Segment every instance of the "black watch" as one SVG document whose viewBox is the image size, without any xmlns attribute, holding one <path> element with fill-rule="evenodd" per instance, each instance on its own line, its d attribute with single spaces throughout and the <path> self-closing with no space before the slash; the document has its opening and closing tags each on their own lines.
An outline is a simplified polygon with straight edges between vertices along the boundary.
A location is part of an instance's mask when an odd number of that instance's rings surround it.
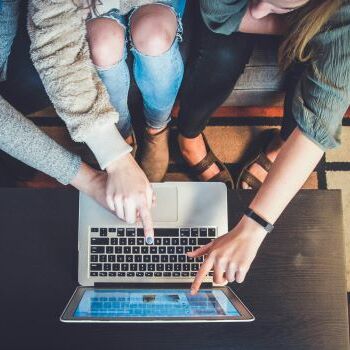
<svg viewBox="0 0 350 350">
<path fill-rule="evenodd" d="M 268 232 L 266 233 L 270 233 L 273 231 L 274 227 L 274 225 L 273 225 L 261 217 L 252 210 L 253 209 L 247 208 L 243 214 L 250 218 L 256 222 L 261 226 Z"/>
</svg>

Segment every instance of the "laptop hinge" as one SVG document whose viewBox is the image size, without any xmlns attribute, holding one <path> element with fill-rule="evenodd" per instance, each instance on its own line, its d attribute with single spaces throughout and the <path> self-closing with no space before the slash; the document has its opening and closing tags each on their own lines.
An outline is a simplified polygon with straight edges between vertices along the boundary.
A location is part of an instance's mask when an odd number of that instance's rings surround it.
<svg viewBox="0 0 350 350">
<path fill-rule="evenodd" d="M 94 286 L 98 288 L 132 288 L 136 289 L 145 288 L 151 288 L 149 287 L 156 288 L 186 288 L 190 289 L 191 283 L 155 283 L 150 282 L 148 283 L 94 283 Z M 212 283 L 203 283 L 200 288 L 212 288 Z"/>
</svg>

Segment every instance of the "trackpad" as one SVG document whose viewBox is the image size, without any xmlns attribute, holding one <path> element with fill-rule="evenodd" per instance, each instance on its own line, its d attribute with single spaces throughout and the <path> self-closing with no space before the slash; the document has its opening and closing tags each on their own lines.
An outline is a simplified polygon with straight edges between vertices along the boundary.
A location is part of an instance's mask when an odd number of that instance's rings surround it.
<svg viewBox="0 0 350 350">
<path fill-rule="evenodd" d="M 153 222 L 178 222 L 178 192 L 176 186 L 161 186 L 154 188 L 156 196 L 156 207 L 152 211 Z"/>
</svg>

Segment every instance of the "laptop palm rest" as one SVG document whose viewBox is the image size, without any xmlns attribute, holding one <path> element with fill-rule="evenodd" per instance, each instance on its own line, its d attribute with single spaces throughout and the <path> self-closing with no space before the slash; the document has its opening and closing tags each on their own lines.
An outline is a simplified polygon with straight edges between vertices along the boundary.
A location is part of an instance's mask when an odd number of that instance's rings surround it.
<svg viewBox="0 0 350 350">
<path fill-rule="evenodd" d="M 177 186 L 171 185 L 173 186 L 163 186 L 154 188 L 156 196 L 156 206 L 152 210 L 152 215 L 154 222 L 178 222 L 178 193 Z"/>
</svg>

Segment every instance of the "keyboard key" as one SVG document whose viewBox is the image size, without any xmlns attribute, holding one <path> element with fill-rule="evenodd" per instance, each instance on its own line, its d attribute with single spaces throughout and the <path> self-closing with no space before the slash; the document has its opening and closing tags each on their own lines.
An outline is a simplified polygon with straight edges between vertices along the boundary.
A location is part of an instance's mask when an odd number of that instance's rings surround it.
<svg viewBox="0 0 350 350">
<path fill-rule="evenodd" d="M 161 262 L 168 262 L 169 259 L 167 255 L 162 255 L 161 258 Z"/>
<path fill-rule="evenodd" d="M 129 238 L 128 241 L 128 245 L 130 246 L 134 246 L 136 243 L 136 239 L 134 238 Z"/>
<path fill-rule="evenodd" d="M 157 245 L 161 245 L 161 238 L 157 238 L 157 236 L 154 240 L 154 244 Z"/>
<path fill-rule="evenodd" d="M 132 263 L 134 264 L 130 264 L 130 270 L 133 271 L 137 271 L 138 270 L 137 265 L 138 264 Z"/>
<path fill-rule="evenodd" d="M 186 260 L 186 256 L 184 255 L 179 255 L 178 258 L 178 262 L 185 262 Z"/>
<path fill-rule="evenodd" d="M 107 255 L 100 255 L 99 257 L 99 261 L 102 262 L 106 262 L 107 260 Z"/>
<path fill-rule="evenodd" d="M 190 272 L 190 276 L 193 277 L 195 277 L 197 273 L 195 272 Z"/>
<path fill-rule="evenodd" d="M 198 238 L 198 245 L 205 245 L 211 242 L 212 240 L 209 238 Z"/>
<path fill-rule="evenodd" d="M 189 237 L 190 235 L 190 229 L 188 228 L 181 228 L 180 231 L 180 237 Z"/>
<path fill-rule="evenodd" d="M 170 262 L 177 262 L 177 255 L 170 255 Z"/>
<path fill-rule="evenodd" d="M 129 269 L 129 268 L 128 264 L 124 264 L 126 263 L 122 264 L 121 265 L 121 270 L 124 271 L 128 271 Z"/>
<path fill-rule="evenodd" d="M 172 275 L 174 277 L 180 277 L 180 272 L 173 272 Z"/>
<path fill-rule="evenodd" d="M 179 245 L 179 238 L 172 238 L 171 243 L 173 245 Z"/>
<path fill-rule="evenodd" d="M 183 247 L 184 246 L 188 245 L 188 238 L 182 238 L 180 239 L 180 243 Z"/>
<path fill-rule="evenodd" d="M 158 237 L 178 237 L 179 235 L 179 229 L 175 228 L 169 228 L 163 229 L 159 228 L 155 228 L 154 231 L 155 236 Z"/>
<path fill-rule="evenodd" d="M 118 245 L 118 238 L 111 238 L 111 245 Z"/>
<path fill-rule="evenodd" d="M 109 238 L 98 238 L 92 237 L 91 240 L 91 245 L 108 245 L 109 243 Z"/>
<path fill-rule="evenodd" d="M 199 233 L 198 228 L 192 228 L 191 231 L 191 237 L 198 237 Z"/>
<path fill-rule="evenodd" d="M 119 244 L 122 245 L 127 245 L 127 239 L 125 238 L 120 238 L 119 240 Z"/>
<path fill-rule="evenodd" d="M 127 277 L 135 277 L 135 272 L 127 272 Z"/>
<path fill-rule="evenodd" d="M 91 253 L 100 254 L 106 253 L 105 252 L 105 247 L 103 246 L 91 246 Z"/>
<path fill-rule="evenodd" d="M 109 271 L 108 276 L 113 277 L 114 277 L 116 276 L 116 272 L 110 272 Z"/>
<path fill-rule="evenodd" d="M 186 258 L 187 262 L 193 262 L 194 260 L 194 258 L 187 256 Z"/>
<path fill-rule="evenodd" d="M 142 262 L 142 255 L 135 255 L 134 257 L 134 261 L 138 263 Z"/>
<path fill-rule="evenodd" d="M 165 264 L 165 270 L 168 271 L 172 271 L 173 269 L 173 265 L 171 264 Z"/>
<path fill-rule="evenodd" d="M 90 276 L 93 277 L 94 277 L 98 276 L 98 272 L 90 272 Z"/>
<path fill-rule="evenodd" d="M 159 262 L 160 260 L 160 256 L 158 255 L 152 255 L 152 262 Z"/>
<path fill-rule="evenodd" d="M 102 237 L 103 236 L 107 236 L 107 228 L 100 228 L 100 236 Z"/>
<path fill-rule="evenodd" d="M 176 254 L 183 254 L 184 252 L 184 247 L 180 246 L 177 246 L 175 252 L 176 250 Z"/>
<path fill-rule="evenodd" d="M 99 276 L 102 277 L 106 277 L 107 276 L 107 272 L 99 272 Z"/>
<path fill-rule="evenodd" d="M 145 275 L 147 277 L 153 277 L 153 272 L 146 272 Z"/>
<path fill-rule="evenodd" d="M 144 238 L 142 238 L 138 237 L 137 240 L 137 245 L 144 245 Z"/>
<path fill-rule="evenodd" d="M 112 264 L 112 267 L 113 271 L 119 271 L 120 269 L 120 264 L 119 263 L 116 263 Z"/>
<path fill-rule="evenodd" d="M 162 277 L 162 273 L 160 272 L 154 272 L 154 277 Z"/>
<path fill-rule="evenodd" d="M 115 246 L 115 254 L 122 254 L 122 247 L 121 246 L 117 246 L 116 248 Z"/>
<path fill-rule="evenodd" d="M 139 270 L 142 271 L 146 271 L 147 269 L 147 265 L 145 264 L 139 264 Z"/>
<path fill-rule="evenodd" d="M 93 262 L 98 262 L 98 255 L 91 255 L 90 257 L 90 261 Z"/>
<path fill-rule="evenodd" d="M 194 261 L 199 262 L 204 262 L 204 256 L 201 256 L 194 259 L 196 260 Z"/>
<path fill-rule="evenodd" d="M 163 246 L 158 248 L 159 254 L 166 254 L 166 247 Z"/>
<path fill-rule="evenodd" d="M 136 272 L 136 277 L 144 277 L 144 272 Z"/>
<path fill-rule="evenodd" d="M 200 228 L 200 237 L 207 237 L 207 228 Z"/>
<path fill-rule="evenodd" d="M 115 262 L 116 260 L 116 256 L 114 255 L 108 255 L 108 262 Z"/>
<path fill-rule="evenodd" d="M 105 263 L 103 267 L 104 271 L 111 271 L 111 264 L 107 263 L 106 264 Z"/>
<path fill-rule="evenodd" d="M 156 264 L 156 270 L 159 271 L 164 271 L 165 266 L 163 265 L 165 264 Z"/>
<path fill-rule="evenodd" d="M 153 246 L 151 246 L 150 249 L 150 253 L 153 254 L 157 254 L 157 247 Z"/>
<path fill-rule="evenodd" d="M 125 259 L 124 255 L 118 255 L 117 258 L 117 262 L 124 262 L 125 260 Z"/>
<path fill-rule="evenodd" d="M 185 253 L 192 252 L 193 249 L 191 248 L 193 247 L 187 246 L 185 248 Z"/>
<path fill-rule="evenodd" d="M 134 256 L 132 255 L 126 255 L 126 262 L 133 262 L 134 258 Z"/>
<path fill-rule="evenodd" d="M 163 245 L 170 245 L 171 243 L 171 242 L 170 238 L 164 238 L 163 241 Z"/>
<path fill-rule="evenodd" d="M 163 276 L 166 277 L 170 277 L 171 276 L 171 272 L 163 272 Z"/>
<path fill-rule="evenodd" d="M 215 228 L 209 228 L 208 231 L 208 236 L 211 237 L 216 237 L 216 232 Z"/>
<path fill-rule="evenodd" d="M 91 263 L 90 266 L 90 271 L 102 271 L 102 264 L 95 263 Z"/>
<path fill-rule="evenodd" d="M 147 264 L 147 270 L 150 271 L 155 271 L 155 264 Z"/>
<path fill-rule="evenodd" d="M 174 264 L 174 271 L 181 271 L 181 264 Z"/>
<path fill-rule="evenodd" d="M 139 254 L 140 252 L 140 247 L 136 246 L 132 247 L 132 253 L 135 254 Z"/>
<path fill-rule="evenodd" d="M 188 264 L 183 264 L 182 270 L 185 271 L 190 271 L 190 264 L 186 263 Z"/>
<path fill-rule="evenodd" d="M 150 262 L 151 260 L 151 255 L 144 255 L 143 258 L 143 262 Z"/>
<path fill-rule="evenodd" d="M 195 263 L 191 265 L 191 270 L 194 271 L 198 271 L 199 269 L 199 264 L 197 263 Z"/>
<path fill-rule="evenodd" d="M 110 233 L 115 233 L 116 232 L 116 228 L 109 228 L 108 231 Z"/>
<path fill-rule="evenodd" d="M 195 238 L 190 238 L 189 241 L 189 245 L 193 246 L 197 245 L 197 239 Z"/>
<path fill-rule="evenodd" d="M 137 236 L 140 237 L 144 237 L 144 229 L 140 228 L 138 228 L 137 231 Z"/>
<path fill-rule="evenodd" d="M 182 272 L 181 275 L 183 277 L 188 277 L 189 276 L 189 272 Z"/>
<path fill-rule="evenodd" d="M 148 254 L 149 252 L 149 247 L 148 246 L 145 246 L 141 247 L 141 253 L 144 254 Z"/>
<path fill-rule="evenodd" d="M 134 228 L 126 228 L 126 236 L 130 237 L 131 236 L 136 236 L 136 232 Z"/>
<path fill-rule="evenodd" d="M 175 252 L 175 247 L 171 246 L 169 247 L 167 247 L 167 253 L 170 254 L 174 254 Z"/>
<path fill-rule="evenodd" d="M 130 254 L 131 252 L 131 247 L 127 246 L 124 246 L 124 251 L 123 249 L 124 254 Z"/>
<path fill-rule="evenodd" d="M 124 272 L 118 272 L 118 277 L 125 277 L 126 273 Z"/>
<path fill-rule="evenodd" d="M 113 248 L 112 246 L 107 246 L 106 249 L 106 253 L 108 254 L 112 254 L 114 249 Z"/>
<path fill-rule="evenodd" d="M 125 235 L 125 231 L 124 228 L 118 228 L 117 231 L 117 236 L 119 237 L 123 237 Z"/>
<path fill-rule="evenodd" d="M 99 229 L 94 227 L 95 228 L 92 228 L 90 229 L 91 233 L 98 233 L 99 231 Z"/>
</svg>

